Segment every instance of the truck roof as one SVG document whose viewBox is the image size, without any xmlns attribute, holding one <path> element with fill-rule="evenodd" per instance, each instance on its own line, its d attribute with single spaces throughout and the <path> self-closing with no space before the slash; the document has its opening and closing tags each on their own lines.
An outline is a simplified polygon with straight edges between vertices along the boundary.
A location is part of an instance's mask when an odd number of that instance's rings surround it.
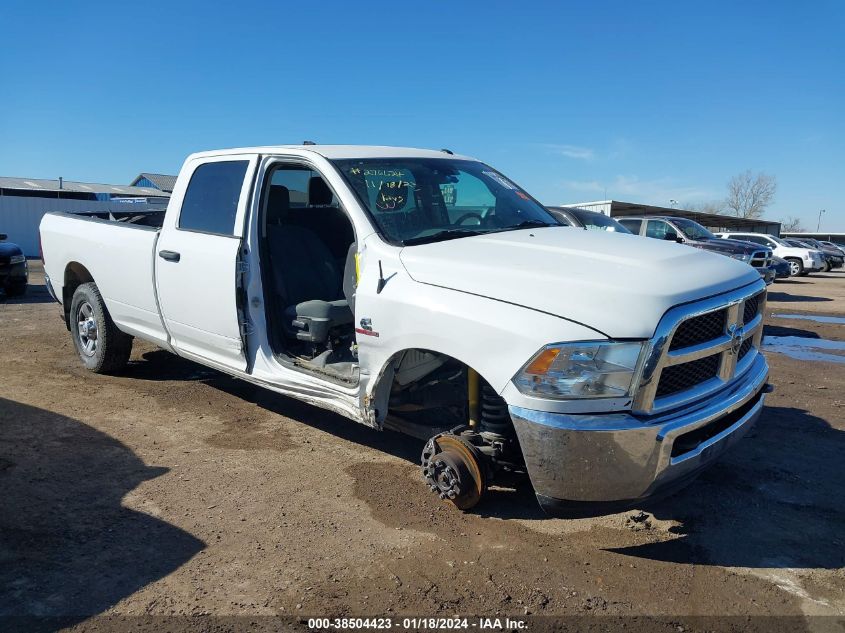
<svg viewBox="0 0 845 633">
<path fill-rule="evenodd" d="M 441 150 L 422 149 L 403 147 L 355 145 L 330 145 L 308 144 L 306 145 L 288 145 L 260 146 L 214 150 L 205 151 L 192 154 L 190 158 L 202 158 L 215 156 L 241 154 L 271 154 L 292 150 L 296 152 L 316 154 L 329 159 L 408 158 L 431 158 L 471 160 L 477 160 L 470 157 L 451 153 Z"/>
</svg>

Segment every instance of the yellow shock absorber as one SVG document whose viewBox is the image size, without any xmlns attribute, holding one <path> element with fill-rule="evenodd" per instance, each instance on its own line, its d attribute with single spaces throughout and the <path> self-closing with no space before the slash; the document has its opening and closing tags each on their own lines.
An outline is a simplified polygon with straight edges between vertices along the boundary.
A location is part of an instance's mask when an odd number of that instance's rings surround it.
<svg viewBox="0 0 845 633">
<path fill-rule="evenodd" d="M 469 426 L 474 429 L 477 428 L 479 420 L 479 376 L 477 372 L 471 368 L 467 368 L 469 417 Z"/>
</svg>

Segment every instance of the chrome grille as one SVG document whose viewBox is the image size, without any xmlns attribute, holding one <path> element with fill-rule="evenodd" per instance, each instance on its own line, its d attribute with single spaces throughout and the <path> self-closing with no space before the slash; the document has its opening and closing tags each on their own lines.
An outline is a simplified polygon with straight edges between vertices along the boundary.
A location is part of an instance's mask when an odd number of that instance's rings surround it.
<svg viewBox="0 0 845 633">
<path fill-rule="evenodd" d="M 656 393 L 657 398 L 671 395 L 692 388 L 717 376 L 720 364 L 720 359 L 718 355 L 713 355 L 683 364 L 671 366 L 664 369 L 661 375 Z"/>
<path fill-rule="evenodd" d="M 743 305 L 743 323 L 750 323 L 760 312 L 763 299 L 763 293 L 761 293 L 748 298 Z"/>
<path fill-rule="evenodd" d="M 717 310 L 687 320 L 681 323 L 676 331 L 669 348 L 671 351 L 696 345 L 715 339 L 725 332 L 725 322 L 727 310 Z"/>
<path fill-rule="evenodd" d="M 756 268 L 767 268 L 771 263 L 772 255 L 772 251 L 768 250 L 760 250 L 752 252 L 752 257 L 749 263 Z"/>
<path fill-rule="evenodd" d="M 745 288 L 699 302 L 670 309 L 659 324 L 643 367 L 639 389 L 633 405 L 635 412 L 646 414 L 672 409 L 704 397 L 724 387 L 750 367 L 760 347 L 762 335 L 762 316 L 766 295 L 763 280 Z"/>
</svg>

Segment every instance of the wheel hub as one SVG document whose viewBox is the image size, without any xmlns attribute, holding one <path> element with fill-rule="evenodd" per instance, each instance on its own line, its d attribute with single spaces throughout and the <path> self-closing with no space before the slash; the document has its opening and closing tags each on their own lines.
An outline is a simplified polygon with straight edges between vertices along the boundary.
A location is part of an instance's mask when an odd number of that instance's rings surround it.
<svg viewBox="0 0 845 633">
<path fill-rule="evenodd" d="M 96 350 L 98 337 L 98 324 L 92 307 L 88 302 L 84 302 L 79 305 L 77 312 L 77 332 L 80 351 L 87 356 L 93 356 Z"/>
<path fill-rule="evenodd" d="M 461 481 L 460 466 L 451 454 L 441 452 L 433 458 L 430 463 L 428 480 L 430 478 L 434 483 L 430 483 L 431 490 L 437 494 L 442 499 L 447 499 L 452 500 L 458 497 L 461 493 Z"/>
<path fill-rule="evenodd" d="M 486 488 L 486 476 L 481 462 L 482 458 L 476 448 L 456 435 L 449 433 L 434 436 L 427 444 L 422 454 L 422 469 L 424 478 L 431 491 L 438 495 L 440 499 L 450 501 L 463 510 L 469 509 L 477 504 Z"/>
</svg>

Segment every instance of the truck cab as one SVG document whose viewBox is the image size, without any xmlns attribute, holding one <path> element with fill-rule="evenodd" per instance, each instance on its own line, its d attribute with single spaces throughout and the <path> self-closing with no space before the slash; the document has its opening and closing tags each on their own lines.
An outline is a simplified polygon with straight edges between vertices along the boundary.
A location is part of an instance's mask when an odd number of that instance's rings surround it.
<svg viewBox="0 0 845 633">
<path fill-rule="evenodd" d="M 165 213 L 101 217 L 59 213 L 45 215 L 41 228 L 47 284 L 59 303 L 80 361 L 95 373 L 119 372 L 129 359 L 133 337 L 140 337 L 176 354 L 273 391 L 330 410 L 375 429 L 390 428 L 425 441 L 421 457 L 422 479 L 436 495 L 464 510 L 474 507 L 492 485 L 528 477 L 541 505 L 551 513 L 598 512 L 628 506 L 681 487 L 742 436 L 761 414 L 769 369 L 760 351 L 766 288 L 756 271 L 740 262 L 618 232 L 576 231 L 562 225 L 524 189 L 484 162 L 444 151 L 364 146 L 317 146 L 311 144 L 212 151 L 190 155 L 184 164 Z"/>
</svg>

